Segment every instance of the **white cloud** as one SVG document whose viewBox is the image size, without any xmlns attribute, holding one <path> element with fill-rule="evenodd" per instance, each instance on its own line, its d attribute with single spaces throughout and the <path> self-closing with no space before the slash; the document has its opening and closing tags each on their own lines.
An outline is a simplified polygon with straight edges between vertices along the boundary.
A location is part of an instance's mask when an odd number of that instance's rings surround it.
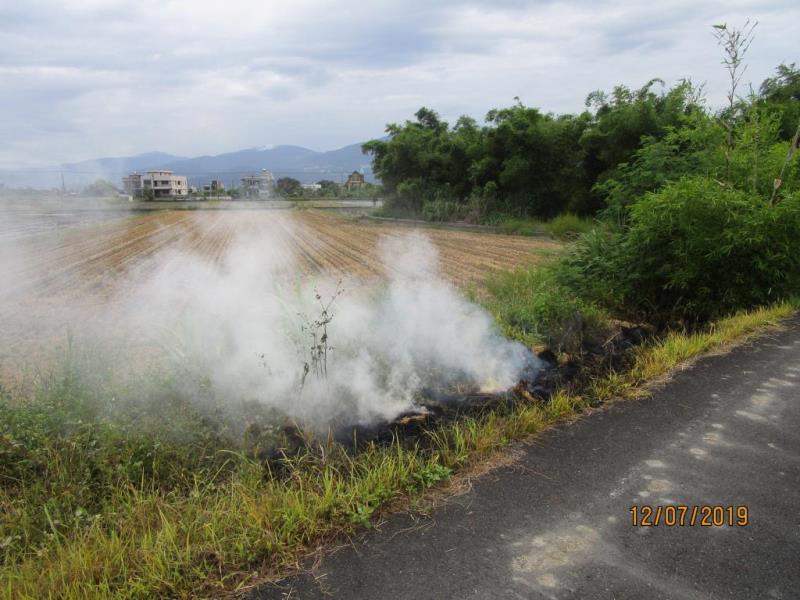
<svg viewBox="0 0 800 600">
<path fill-rule="evenodd" d="M 793 24 L 800 22 L 800 6 L 789 0 L 766 2 L 746 1 L 697 3 L 686 0 L 659 3 L 623 2 L 422 2 L 418 0 L 365 3 L 303 0 L 289 3 L 237 0 L 223 2 L 175 1 L 110 2 L 75 0 L 64 2 L 33 2 L 0 9 L 0 73 L 3 77 L 0 165 L 30 165 L 136 153 L 155 149 L 186 155 L 213 153 L 266 144 L 294 143 L 323 150 L 381 135 L 386 123 L 407 119 L 424 103 L 453 120 L 462 112 L 481 118 L 489 108 L 509 104 L 515 95 L 532 105 L 559 112 L 579 111 L 587 92 L 621 83 L 637 86 L 656 76 L 671 83 L 684 76 L 707 82 L 712 104 L 720 101 L 725 83 L 710 25 L 723 21 L 741 25 L 748 16 L 761 21 L 749 57 L 749 78 L 757 85 L 780 62 L 798 60 Z"/>
</svg>

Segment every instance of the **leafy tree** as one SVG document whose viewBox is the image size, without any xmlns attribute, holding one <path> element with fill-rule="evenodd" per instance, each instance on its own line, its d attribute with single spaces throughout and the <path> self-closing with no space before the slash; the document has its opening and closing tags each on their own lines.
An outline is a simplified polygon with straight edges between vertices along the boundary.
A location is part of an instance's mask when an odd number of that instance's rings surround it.
<svg viewBox="0 0 800 600">
<path fill-rule="evenodd" d="M 640 89 L 633 91 L 624 86 L 617 86 L 609 97 L 604 92 L 593 92 L 587 97 L 586 105 L 595 109 L 594 122 L 587 128 L 580 141 L 584 153 L 583 164 L 588 182 L 601 184 L 610 178 L 617 177 L 620 165 L 628 164 L 642 145 L 643 140 L 654 141 L 660 140 L 676 127 L 680 127 L 685 117 L 698 109 L 698 91 L 687 79 L 665 93 L 658 93 L 653 89 L 657 84 L 663 86 L 663 80 L 653 79 Z M 601 198 L 595 198 L 594 208 L 600 208 L 602 204 Z"/>
<path fill-rule="evenodd" d="M 660 190 L 666 185 L 686 176 L 703 176 L 715 180 L 717 184 L 757 194 L 766 200 L 772 192 L 774 178 L 779 174 L 790 143 L 781 140 L 781 115 L 759 101 L 742 104 L 729 143 L 727 126 L 704 108 L 696 106 L 681 119 L 678 126 L 669 128 L 664 138 L 646 137 L 629 162 L 620 164 L 612 176 L 595 186 L 595 191 L 603 198 L 609 213 L 624 220 L 627 209 L 646 193 Z M 781 189 L 787 193 L 795 189 L 800 178 L 796 157 L 786 171 Z"/>
<path fill-rule="evenodd" d="M 363 145 L 363 151 L 373 154 L 373 171 L 381 180 L 386 191 L 396 197 L 400 205 L 414 212 L 420 213 L 425 199 L 452 199 L 468 195 L 470 185 L 467 174 L 468 164 L 463 157 L 464 153 L 462 134 L 468 127 L 464 122 L 452 132 L 448 124 L 440 119 L 439 114 L 423 106 L 415 115 L 417 121 L 406 121 L 403 125 L 389 124 L 386 129 L 390 140 L 372 140 Z"/>
<path fill-rule="evenodd" d="M 283 178 L 279 178 L 276 182 L 276 189 L 281 196 L 288 197 L 296 197 L 301 195 L 303 190 L 301 182 L 291 177 L 285 177 Z"/>
<path fill-rule="evenodd" d="M 97 180 L 85 187 L 83 191 L 84 195 L 96 197 L 111 196 L 115 196 L 120 192 L 113 183 L 103 178 Z"/>
<path fill-rule="evenodd" d="M 637 90 L 618 85 L 609 93 L 594 91 L 585 99 L 588 110 L 578 115 L 553 115 L 525 105 L 518 99 L 509 107 L 489 110 L 483 124 L 463 115 L 452 127 L 430 108 L 420 107 L 413 120 L 386 126 L 387 138 L 369 141 L 361 148 L 372 155 L 374 172 L 383 183 L 388 208 L 435 220 L 462 219 L 492 221 L 499 216 L 549 218 L 566 213 L 611 215 L 624 227 L 631 208 L 646 194 L 657 192 L 687 177 L 705 177 L 730 190 L 746 191 L 775 204 L 798 188 L 800 166 L 791 142 L 800 136 L 800 73 L 794 64 L 779 66 L 774 77 L 765 80 L 758 93 L 742 99 L 739 94 L 745 66 L 743 60 L 752 40 L 753 24 L 740 29 L 715 25 L 731 83 L 726 107 L 715 113 L 705 107 L 702 90 L 687 79 L 666 90 L 661 79 L 653 79 Z"/>
<path fill-rule="evenodd" d="M 780 126 L 779 131 L 780 139 L 787 141 L 791 140 L 800 124 L 800 71 L 794 63 L 788 64 L 782 64 L 777 67 L 775 76 L 767 79 L 760 85 L 759 100 L 771 111 L 780 116 Z"/>
<path fill-rule="evenodd" d="M 319 195 L 323 197 L 334 197 L 339 195 L 339 185 L 333 181 L 329 180 L 321 180 L 316 183 L 321 186 L 319 191 Z"/>
<path fill-rule="evenodd" d="M 589 115 L 556 117 L 518 103 L 510 108 L 490 111 L 486 119 L 490 125 L 485 132 L 486 146 L 482 159 L 475 164 L 472 169 L 477 183 L 483 187 L 491 183 L 496 185 L 491 191 L 500 200 L 496 210 L 514 215 L 527 216 L 551 217 L 567 209 L 580 211 L 585 208 L 585 198 L 588 192 L 581 169 L 579 140 L 589 122 Z"/>
</svg>

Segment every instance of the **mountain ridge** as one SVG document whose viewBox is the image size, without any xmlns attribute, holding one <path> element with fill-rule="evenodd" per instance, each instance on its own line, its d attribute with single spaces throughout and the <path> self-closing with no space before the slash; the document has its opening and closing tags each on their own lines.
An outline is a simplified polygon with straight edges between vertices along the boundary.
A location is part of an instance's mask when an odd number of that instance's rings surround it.
<svg viewBox="0 0 800 600">
<path fill-rule="evenodd" d="M 30 187 L 42 189 L 61 187 L 63 175 L 65 187 L 72 189 L 82 187 L 98 179 L 107 179 L 120 188 L 122 177 L 132 172 L 161 169 L 170 170 L 180 175 L 186 175 L 192 185 L 201 185 L 211 179 L 220 179 L 228 185 L 238 185 L 238 179 L 243 175 L 267 169 L 277 177 L 292 177 L 304 183 L 311 183 L 324 179 L 341 182 L 353 171 L 362 171 L 369 181 L 374 181 L 370 157 L 361 153 L 361 142 L 329 151 L 317 151 L 298 145 L 279 145 L 271 147 L 256 147 L 218 154 L 184 157 L 157 151 L 152 151 L 130 156 L 108 157 L 55 165 L 38 169 L 0 169 L 0 182 L 8 187 Z"/>
</svg>

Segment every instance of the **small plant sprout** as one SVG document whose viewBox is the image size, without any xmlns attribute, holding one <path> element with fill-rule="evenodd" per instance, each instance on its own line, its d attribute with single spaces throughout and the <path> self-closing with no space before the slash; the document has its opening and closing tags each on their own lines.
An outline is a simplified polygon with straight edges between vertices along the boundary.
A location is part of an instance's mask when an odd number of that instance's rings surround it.
<svg viewBox="0 0 800 600">
<path fill-rule="evenodd" d="M 301 326 L 301 332 L 310 342 L 308 360 L 304 361 L 300 387 L 303 388 L 308 374 L 312 373 L 319 379 L 327 379 L 327 354 L 335 348 L 329 344 L 328 327 L 334 316 L 331 308 L 336 299 L 343 293 L 342 284 L 340 279 L 333 294 L 325 301 L 316 287 L 314 289 L 315 299 L 319 306 L 319 315 L 313 320 L 301 312 L 300 317 L 305 321 Z"/>
</svg>

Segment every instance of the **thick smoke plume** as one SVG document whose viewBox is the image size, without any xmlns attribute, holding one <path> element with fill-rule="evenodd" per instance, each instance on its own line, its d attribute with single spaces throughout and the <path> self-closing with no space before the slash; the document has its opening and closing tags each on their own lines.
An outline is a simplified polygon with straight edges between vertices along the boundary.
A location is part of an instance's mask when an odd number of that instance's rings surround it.
<svg viewBox="0 0 800 600">
<path fill-rule="evenodd" d="M 158 268 L 145 274 L 132 273 L 130 284 L 121 291 L 114 305 L 112 320 L 170 356 L 187 371 L 187 379 L 205 380 L 215 398 L 261 403 L 306 426 L 320 430 L 332 424 L 365 424 L 392 418 L 413 407 L 420 393 L 427 388 L 502 390 L 514 385 L 532 359 L 529 350 L 500 336 L 487 312 L 465 299 L 439 276 L 436 247 L 421 234 L 385 238 L 379 246 L 388 281 L 377 288 L 354 279 L 321 278 L 311 282 L 294 279 L 293 257 L 286 255 L 284 239 L 247 238 L 238 240 L 220 262 L 214 263 L 184 254 L 162 254 L 152 259 Z M 313 368 L 303 377 L 311 361 L 310 324 L 321 318 L 322 306 L 330 302 L 325 375 Z"/>
<path fill-rule="evenodd" d="M 301 278 L 302 266 L 291 253 L 296 237 L 291 216 L 283 211 L 227 244 L 227 249 L 212 260 L 192 246 L 192 237 L 167 228 L 157 240 L 176 240 L 149 257 L 126 261 L 126 272 L 83 273 L 74 269 L 62 275 L 61 265 L 80 260 L 78 256 L 49 262 L 38 254 L 37 237 L 16 239 L 34 226 L 53 231 L 74 217 L 51 209 L 44 218 L 13 221 L 15 213 L 5 208 L 5 237 L 0 242 L 0 271 L 6 284 L 0 292 L 0 335 L 4 343 L 0 358 L 0 381 L 6 386 L 9 372 L 39 373 L 42 360 L 57 371 L 65 361 L 90 384 L 101 410 L 147 415 L 153 402 L 169 407 L 172 396 L 226 422 L 245 426 L 255 406 L 262 417 L 294 421 L 305 428 L 324 432 L 330 427 L 373 424 L 410 410 L 428 392 L 505 391 L 536 366 L 536 359 L 525 347 L 501 337 L 487 311 L 467 300 L 439 275 L 437 248 L 420 233 L 386 236 L 378 246 L 386 278 L 380 283 L 331 273 Z M 195 221 L 190 232 L 225 223 L 224 217 Z M 326 340 L 313 323 L 328 319 Z M 321 354 L 315 360 L 312 348 L 314 330 Z M 327 319 L 323 319 L 323 306 L 329 305 Z"/>
</svg>

